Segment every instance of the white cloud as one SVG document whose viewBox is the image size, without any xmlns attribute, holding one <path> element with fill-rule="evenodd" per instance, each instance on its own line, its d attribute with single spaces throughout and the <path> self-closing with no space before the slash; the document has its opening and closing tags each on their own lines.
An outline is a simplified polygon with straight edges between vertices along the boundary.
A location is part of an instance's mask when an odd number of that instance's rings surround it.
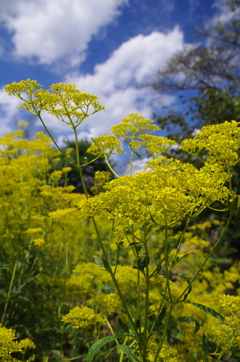
<svg viewBox="0 0 240 362">
<path fill-rule="evenodd" d="M 0 121 L 1 125 L 0 130 L 0 135 L 2 136 L 8 132 L 12 131 L 11 126 L 11 122 L 19 113 L 18 109 L 15 108 L 20 105 L 21 101 L 17 98 L 8 96 L 3 87 L 0 91 L 0 100 L 1 110 Z"/>
<path fill-rule="evenodd" d="M 112 22 L 120 13 L 119 9 L 121 5 L 127 4 L 128 0 L 57 0 L 10 0 L 0 2 L 0 20 L 12 35 L 12 41 L 14 45 L 14 55 L 21 58 L 33 59 L 40 63 L 47 64 L 51 64 L 55 61 L 64 59 L 64 61 L 71 65 L 76 65 L 85 59 L 85 53 L 87 46 L 93 35 L 95 35 L 100 31 L 102 27 Z"/>
<path fill-rule="evenodd" d="M 162 104 L 170 104 L 174 98 L 169 96 L 158 97 L 150 87 L 140 87 L 156 71 L 163 68 L 175 52 L 182 49 L 184 45 L 183 33 L 176 27 L 170 32 L 167 35 L 159 32 L 154 32 L 147 36 L 139 35 L 122 44 L 109 58 L 106 62 L 96 65 L 94 70 L 94 74 L 80 75 L 73 73 L 66 76 L 65 81 L 72 83 L 76 83 L 79 90 L 85 92 L 94 94 L 100 97 L 100 102 L 106 105 L 106 110 L 92 116 L 78 128 L 82 131 L 88 130 L 96 136 L 100 134 L 108 134 L 112 125 L 117 123 L 130 112 L 142 114 L 146 118 L 151 118 L 155 106 Z"/>
<path fill-rule="evenodd" d="M 226 23 L 230 21 L 234 16 L 234 12 L 231 11 L 229 5 L 226 4 L 226 0 L 215 0 L 212 6 L 212 7 L 217 9 L 217 13 L 216 14 L 210 21 L 210 27 L 211 25 L 215 25 L 219 22 Z M 240 9 L 239 8 L 236 12 L 236 14 L 238 14 L 240 13 Z"/>
<path fill-rule="evenodd" d="M 152 157 L 146 157 L 141 160 L 134 160 L 132 164 L 132 175 L 136 175 L 136 173 L 146 171 L 144 172 L 148 172 L 152 170 L 149 168 L 144 169 L 144 168 L 151 159 L 152 161 Z M 122 173 L 125 175 L 129 175 L 130 173 L 130 165 L 127 165 Z"/>
<path fill-rule="evenodd" d="M 158 32 L 154 32 L 147 36 L 139 35 L 122 44 L 109 58 L 106 62 L 96 65 L 93 74 L 82 75 L 77 73 L 69 73 L 65 78 L 65 82 L 76 83 L 80 91 L 94 94 L 100 97 L 100 102 L 106 106 L 105 111 L 101 111 L 90 117 L 79 126 L 78 130 L 79 138 L 91 138 L 103 134 L 109 134 L 111 128 L 114 124 L 118 124 L 122 118 L 126 117 L 130 112 L 140 114 L 147 118 L 151 118 L 153 111 L 162 104 L 167 105 L 171 104 L 174 100 L 174 96 L 159 96 L 149 87 L 141 87 L 141 84 L 145 82 L 154 72 L 164 67 L 166 63 L 175 52 L 182 49 L 184 45 L 183 33 L 176 26 L 172 31 L 167 34 Z M 71 137 L 72 131 L 67 125 L 48 114 L 43 114 L 43 118 L 48 126 L 58 138 L 61 144 L 63 137 Z M 40 120 L 36 124 L 40 125 Z"/>
</svg>

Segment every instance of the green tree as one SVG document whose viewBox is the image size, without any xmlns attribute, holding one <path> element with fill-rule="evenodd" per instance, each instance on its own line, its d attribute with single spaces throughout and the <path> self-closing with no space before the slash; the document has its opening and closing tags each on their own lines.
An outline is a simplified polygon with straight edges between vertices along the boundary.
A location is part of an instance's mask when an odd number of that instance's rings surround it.
<svg viewBox="0 0 240 362">
<path fill-rule="evenodd" d="M 176 112 L 175 108 L 165 108 L 162 115 L 154 115 L 157 122 L 166 133 L 168 137 L 174 139 L 179 142 L 183 139 L 191 137 L 194 131 L 208 125 L 221 123 L 225 121 L 240 120 L 240 0 L 228 0 L 226 4 L 226 11 L 229 15 L 229 21 L 224 23 L 218 22 L 209 27 L 209 22 L 203 22 L 201 28 L 194 31 L 196 43 L 192 48 L 187 47 L 173 56 L 164 70 L 157 72 L 148 84 L 159 93 L 164 94 L 177 95 L 181 101 L 180 110 Z M 240 255 L 239 239 L 240 235 L 239 224 L 239 211 L 233 219 L 231 228 L 226 235 L 226 240 L 218 252 L 221 257 L 231 256 L 239 259 Z M 238 194 L 240 190 L 240 165 L 236 164 L 233 171 L 233 188 Z M 207 210 L 208 215 L 202 214 L 203 218 L 207 216 L 210 220 L 218 217 L 214 211 Z M 186 160 L 191 157 L 182 154 L 180 150 L 176 149 L 171 151 Z M 195 158 L 195 165 L 200 167 L 200 161 Z M 234 254 L 234 250 L 239 252 Z"/>
<path fill-rule="evenodd" d="M 180 139 L 190 135 L 193 130 L 209 124 L 223 123 L 225 120 L 240 119 L 240 19 L 239 15 L 240 5 L 240 0 L 225 1 L 228 8 L 230 20 L 225 23 L 219 22 L 209 27 L 209 22 L 204 22 L 200 29 L 195 30 L 195 35 L 196 43 L 190 50 L 188 46 L 183 50 L 175 54 L 164 70 L 157 72 L 154 78 L 149 83 L 156 91 L 161 93 L 178 95 L 182 102 L 183 113 L 168 109 L 168 115 L 155 115 L 157 121 L 170 135 L 176 139 Z"/>
<path fill-rule="evenodd" d="M 104 159 L 99 157 L 98 159 L 86 166 L 82 168 L 83 175 L 86 185 L 88 192 L 91 193 L 90 189 L 94 184 L 94 175 L 96 171 L 107 171 L 111 172 L 108 167 Z M 80 163 L 84 164 L 96 158 L 96 156 L 92 154 L 86 152 L 91 145 L 91 141 L 85 139 L 79 141 L 79 147 Z M 77 188 L 73 192 L 83 193 L 83 187 L 80 179 L 78 170 L 75 167 L 68 164 L 67 166 L 73 168 L 68 174 L 68 185 L 72 185 Z M 65 140 L 65 147 L 62 148 L 65 153 L 67 148 L 72 148 L 71 156 L 76 160 L 76 145 L 75 141 Z M 66 164 L 66 160 L 61 155 L 61 159 L 57 167 L 60 171 Z M 65 180 L 63 177 L 60 181 L 60 185 L 64 184 Z M 113 163 L 110 159 L 110 163 L 113 167 Z"/>
</svg>

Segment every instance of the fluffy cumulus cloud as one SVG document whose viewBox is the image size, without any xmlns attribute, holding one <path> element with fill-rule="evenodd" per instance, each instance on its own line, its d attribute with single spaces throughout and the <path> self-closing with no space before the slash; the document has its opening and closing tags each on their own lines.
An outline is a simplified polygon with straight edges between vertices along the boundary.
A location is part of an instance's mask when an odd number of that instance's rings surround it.
<svg viewBox="0 0 240 362">
<path fill-rule="evenodd" d="M 18 57 L 33 60 L 45 64 L 51 64 L 55 61 L 64 59 L 64 61 L 73 66 L 84 60 L 87 46 L 93 35 L 97 34 L 102 27 L 107 25 L 113 21 L 120 13 L 120 6 L 127 4 L 128 0 L 73 0 L 69 1 L 63 0 L 39 0 L 35 1 L 29 0 L 9 0 L 0 2 L 0 22 L 9 32 L 13 46 L 13 54 Z"/>
<path fill-rule="evenodd" d="M 93 74 L 79 75 L 75 73 L 67 75 L 65 79 L 67 82 L 76 83 L 79 90 L 100 96 L 101 103 L 106 105 L 106 110 L 92 116 L 84 123 L 80 127 L 81 131 L 86 132 L 86 126 L 91 135 L 108 134 L 111 126 L 117 123 L 130 112 L 142 114 L 146 118 L 151 117 L 155 106 L 162 104 L 168 104 L 172 102 L 173 98 L 169 96 L 156 96 L 151 88 L 147 87 L 142 87 L 154 74 L 158 70 L 163 68 L 174 53 L 183 48 L 184 44 L 183 33 L 176 27 L 167 34 L 158 32 L 154 32 L 147 36 L 139 35 L 122 44 L 109 58 L 106 62 L 96 65 Z"/>
<path fill-rule="evenodd" d="M 125 117 L 131 112 L 140 114 L 147 118 L 151 118 L 153 112 L 158 106 L 171 104 L 174 100 L 174 97 L 160 95 L 156 95 L 150 87 L 142 86 L 148 82 L 157 70 L 163 69 L 166 64 L 175 52 L 181 50 L 185 46 L 183 34 L 177 25 L 175 28 L 167 33 L 153 32 L 148 35 L 138 35 L 122 44 L 116 49 L 104 63 L 95 65 L 93 74 L 82 74 L 75 72 L 67 74 L 63 80 L 64 82 L 75 83 L 80 91 L 91 93 L 100 97 L 100 102 L 106 106 L 106 109 L 90 117 L 80 125 L 78 130 L 80 138 L 89 138 L 104 134 L 109 134 L 111 127 Z M 71 129 L 66 125 L 52 116 L 45 114 L 44 118 L 47 124 L 62 144 L 62 139 L 67 137 L 71 138 Z M 5 122 L 10 113 L 10 109 L 15 105 L 13 100 L 15 97 L 5 95 L 6 100 L 4 108 L 6 114 L 4 118 Z"/>
<path fill-rule="evenodd" d="M 15 119 L 20 120 L 18 116 L 19 112 L 17 108 L 20 104 L 21 102 L 18 98 L 14 97 L 9 97 L 5 91 L 3 87 L 1 90 L 0 88 L 0 98 L 1 102 L 0 105 L 0 136 L 1 136 L 12 130 L 10 126 L 10 122 Z"/>
</svg>

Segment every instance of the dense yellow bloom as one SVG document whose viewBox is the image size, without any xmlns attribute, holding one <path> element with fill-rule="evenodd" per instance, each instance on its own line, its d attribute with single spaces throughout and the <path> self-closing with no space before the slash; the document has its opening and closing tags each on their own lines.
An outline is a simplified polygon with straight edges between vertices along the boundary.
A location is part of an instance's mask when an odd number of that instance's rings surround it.
<svg viewBox="0 0 240 362">
<path fill-rule="evenodd" d="M 102 171 L 97 171 L 96 170 L 94 178 L 96 182 L 97 180 L 97 185 L 102 186 L 103 186 L 108 182 L 111 180 L 111 174 L 110 172 Z"/>
<path fill-rule="evenodd" d="M 94 313 L 93 309 L 90 308 L 85 306 L 78 306 L 70 310 L 70 311 L 67 315 L 62 317 L 62 321 L 65 323 L 71 323 L 73 326 L 73 328 L 86 328 L 97 323 L 105 324 L 105 318 L 99 314 Z"/>
<path fill-rule="evenodd" d="M 123 154 L 125 153 L 123 149 L 122 149 L 120 145 L 120 141 L 116 136 L 112 135 L 103 135 L 105 136 L 100 136 L 96 138 L 91 139 L 93 143 L 91 147 L 85 152 L 101 156 L 105 155 L 116 154 Z"/>
<path fill-rule="evenodd" d="M 158 136 L 155 136 L 147 134 L 144 134 L 139 136 L 140 141 L 141 139 L 140 146 L 144 146 L 144 149 L 148 150 L 150 153 L 154 155 L 154 157 L 157 157 L 166 151 L 170 146 L 178 144 L 176 142 L 167 138 Z M 132 141 L 132 145 L 134 149 L 138 149 L 135 145 Z"/>
<path fill-rule="evenodd" d="M 175 231 L 175 225 L 181 229 L 183 219 L 192 220 L 205 209 L 216 202 L 221 211 L 228 209 L 234 194 L 231 189 L 231 167 L 238 162 L 239 138 L 239 123 L 234 121 L 203 128 L 194 139 L 183 141 L 181 148 L 205 162 L 199 170 L 191 164 L 161 156 L 171 146 L 175 145 L 174 141 L 150 134 L 160 129 L 151 120 L 131 112 L 120 124 L 112 128 L 114 135 L 107 135 L 95 138 L 88 151 L 98 157 L 124 153 L 119 138 L 124 138 L 129 144 L 133 153 L 149 151 L 154 157 L 147 165 L 144 171 L 132 176 L 123 176 L 110 181 L 110 173 L 98 172 L 95 176 L 96 183 L 103 192 L 86 200 L 84 195 L 73 193 L 74 186 L 58 187 L 59 178 L 72 169 L 68 166 L 59 171 L 52 171 L 59 161 L 59 153 L 51 147 L 49 138 L 39 132 L 32 141 L 23 139 L 23 130 L 18 130 L 0 138 L 0 179 L 1 183 L 0 202 L 0 233 L 2 255 L 14 260 L 20 255 L 24 263 L 16 261 L 16 278 L 23 275 L 37 286 L 41 285 L 59 293 L 59 305 L 54 294 L 46 307 L 49 316 L 63 304 L 73 305 L 77 301 L 82 305 L 72 309 L 62 320 L 76 328 L 86 328 L 97 323 L 104 324 L 106 316 L 114 312 L 127 325 L 130 319 L 126 312 L 127 308 L 135 323 L 141 326 L 137 332 L 142 333 L 140 343 L 133 343 L 134 334 L 125 342 L 131 346 L 139 359 L 154 361 L 168 315 L 150 337 L 144 358 L 140 358 L 139 346 L 150 331 L 150 324 L 159 313 L 173 306 L 166 335 L 172 336 L 171 343 L 165 340 L 157 362 L 202 362 L 206 360 L 203 349 L 203 335 L 211 343 L 215 343 L 217 350 L 213 353 L 231 353 L 232 349 L 240 344 L 240 298 L 222 294 L 232 291 L 239 280 L 239 264 L 235 263 L 226 271 L 213 264 L 211 258 L 204 264 L 209 251 L 216 246 L 217 235 L 209 239 L 209 231 L 218 224 L 217 220 L 191 225 L 184 233 Z M 7 92 L 20 98 L 23 102 L 20 108 L 26 109 L 41 119 L 40 111 L 46 111 L 72 127 L 76 133 L 76 128 L 85 118 L 105 108 L 96 96 L 78 91 L 75 85 L 59 83 L 52 85 L 47 91 L 35 81 L 28 80 L 6 86 Z M 225 316 L 224 322 L 218 320 L 194 304 L 181 302 L 188 288 L 190 294 L 185 295 L 187 299 L 214 309 Z M 7 266 L 2 275 L 7 275 L 7 286 L 12 275 L 12 267 Z M 194 322 L 191 317 L 199 321 L 201 328 L 194 334 Z M 190 317 L 173 325 L 172 319 L 185 316 Z M 98 224 L 97 237 L 91 219 L 92 215 Z M 67 149 L 66 156 L 73 162 L 72 149 Z M 13 350 L 15 341 L 11 332 L 9 345 Z M 23 341 L 15 345 L 18 350 L 28 343 Z M 196 276 L 190 293 L 189 281 Z M 4 329 L 3 334 L 6 342 L 8 333 Z M 23 272 L 31 270 L 30 277 Z M 200 266 L 203 270 L 197 276 Z M 103 250 L 99 249 L 99 239 Z M 179 343 L 175 343 L 175 336 Z"/>
<path fill-rule="evenodd" d="M 31 348 L 35 348 L 35 346 L 33 342 L 29 339 L 25 339 L 20 341 L 20 342 L 16 341 L 15 331 L 11 329 L 8 329 L 4 327 L 1 327 L 1 323 L 0 326 L 0 361 L 4 361 L 21 362 L 15 358 L 14 358 L 10 355 L 14 352 L 19 352 L 24 353 L 27 349 Z"/>
<path fill-rule="evenodd" d="M 131 177 L 127 176 L 122 176 L 115 180 L 110 181 L 105 187 L 106 191 L 85 202 L 80 208 L 83 215 L 93 216 L 103 214 L 114 220 L 125 229 L 130 225 L 137 223 L 144 223 L 146 222 L 154 224 L 152 218 L 158 223 L 162 225 L 172 225 L 180 220 L 187 215 L 191 214 L 195 216 L 215 201 L 219 201 L 226 205 L 228 198 L 228 190 L 224 185 L 225 179 L 225 175 L 220 172 L 218 168 L 213 165 L 204 167 L 199 170 L 190 164 L 181 164 L 180 162 L 161 158 L 150 161 L 147 166 L 152 168 L 153 172 L 143 172 Z"/>
<path fill-rule="evenodd" d="M 109 314 L 114 313 L 119 313 L 119 312 L 122 308 L 122 304 L 120 300 L 118 295 L 115 293 L 110 293 L 108 294 L 99 294 L 88 300 L 88 304 L 101 310 L 101 312 Z"/>
<path fill-rule="evenodd" d="M 34 245 L 37 246 L 42 246 L 44 243 L 44 239 L 42 238 L 34 238 L 33 241 Z"/>
<path fill-rule="evenodd" d="M 122 119 L 119 125 L 113 126 L 111 130 L 113 133 L 121 137 L 130 142 L 130 146 L 133 150 L 141 152 L 145 151 L 149 152 L 155 156 L 158 156 L 164 152 L 172 145 L 176 144 L 176 142 L 163 137 L 161 137 L 150 135 L 150 133 L 161 130 L 160 128 L 152 123 L 155 123 L 150 119 L 146 119 L 142 116 L 138 114 L 130 113 L 127 117 Z"/>
<path fill-rule="evenodd" d="M 132 113 L 131 112 L 128 116 L 122 119 L 120 124 L 118 125 L 113 126 L 111 129 L 112 132 L 125 139 L 129 139 L 132 140 L 137 137 L 141 134 L 148 134 L 161 129 L 157 126 L 153 124 L 154 122 L 150 119 L 146 119 L 142 116 L 138 114 Z"/>
<path fill-rule="evenodd" d="M 182 143 L 182 149 L 195 156 L 199 156 L 200 152 L 205 148 L 209 154 L 206 162 L 212 163 L 216 162 L 222 164 L 226 168 L 233 166 L 239 162 L 239 157 L 237 151 L 240 147 L 240 128 L 239 126 L 240 122 L 233 121 L 229 122 L 225 122 L 220 124 L 215 125 L 211 125 L 203 127 L 201 131 L 197 134 L 195 139 L 185 140 Z"/>
<path fill-rule="evenodd" d="M 49 90 L 44 90 L 42 85 L 33 80 L 28 80 L 10 84 L 5 86 L 6 92 L 10 95 L 14 95 L 23 100 L 24 102 L 18 107 L 27 110 L 37 116 L 39 116 L 41 111 L 44 110 L 51 114 L 55 115 L 60 120 L 74 128 L 76 128 L 86 117 L 104 109 L 104 106 L 98 101 L 99 97 L 84 92 L 80 92 L 74 84 L 65 84 L 61 83 L 55 84 L 49 87 Z M 23 95 L 24 92 L 27 96 Z"/>
</svg>

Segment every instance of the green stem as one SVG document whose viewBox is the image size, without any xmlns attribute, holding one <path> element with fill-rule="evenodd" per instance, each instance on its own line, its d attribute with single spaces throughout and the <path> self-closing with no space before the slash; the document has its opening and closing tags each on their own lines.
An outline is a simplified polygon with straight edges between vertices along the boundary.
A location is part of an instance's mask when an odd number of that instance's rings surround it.
<svg viewBox="0 0 240 362">
<path fill-rule="evenodd" d="M 125 310 L 131 323 L 134 328 L 134 332 L 137 338 L 138 337 L 139 337 L 137 330 L 135 327 L 133 320 L 123 296 L 121 292 L 118 284 L 114 274 L 111 267 L 110 268 L 110 274 L 112 278 L 114 284 L 116 288 Z M 78 167 L 80 177 L 83 187 L 84 193 L 87 199 L 89 198 L 86 187 L 81 168 L 80 164 L 80 160 L 78 142 L 78 138 L 76 130 L 76 127 L 73 127 L 75 137 L 76 145 L 77 169 Z M 94 226 L 98 239 L 104 258 L 107 260 L 107 255 L 103 245 L 101 237 L 94 217 L 92 217 L 93 222 Z M 52 136 L 45 125 L 41 117 L 39 111 L 39 117 L 41 121 L 54 143 L 61 152 L 62 153 L 63 153 L 56 143 Z"/>
<path fill-rule="evenodd" d="M 111 251 L 110 247 L 113 233 L 114 227 L 114 221 L 113 219 L 112 224 L 111 231 L 109 236 L 108 243 L 108 257 L 107 261 L 108 259 L 110 266 L 111 264 Z M 119 253 L 119 249 L 118 247 L 118 251 L 117 258 L 116 267 L 117 268 Z M 115 268 L 115 270 L 114 275 L 116 271 L 116 270 Z"/>
<path fill-rule="evenodd" d="M 1 322 L 2 326 L 3 325 L 6 315 L 8 305 L 10 298 L 11 293 L 13 285 L 13 283 L 15 276 L 17 265 L 17 261 L 15 261 L 15 262 L 12 274 L 10 283 L 8 292 L 7 297 L 6 304 L 5 302 L 4 310 Z"/>
<path fill-rule="evenodd" d="M 145 361 L 147 357 L 148 333 L 148 322 L 149 304 L 149 271 L 148 260 L 146 263 L 146 270 L 145 274 L 146 288 L 145 305 L 145 309 L 144 328 L 144 342 L 143 355 Z M 146 239 L 146 223 L 144 226 L 144 246 L 146 255 L 148 255 L 148 251 Z"/>
<path fill-rule="evenodd" d="M 230 223 L 232 219 L 233 215 L 233 213 L 231 213 L 225 226 L 221 234 L 206 258 L 199 269 L 196 273 L 192 280 L 191 280 L 189 284 L 184 290 L 178 298 L 176 302 L 174 303 L 175 305 L 180 301 L 182 297 L 189 289 L 189 288 L 193 283 L 196 279 L 203 268 L 213 253 L 216 248 L 219 244 L 227 230 Z"/>
<path fill-rule="evenodd" d="M 124 354 L 125 353 L 121 351 L 120 356 L 119 362 L 123 362 Z M 126 345 L 128 338 L 129 337 L 126 337 L 123 344 Z"/>
<path fill-rule="evenodd" d="M 176 261 L 177 257 L 177 256 L 179 252 L 182 242 L 183 239 L 185 235 L 187 228 L 189 225 L 192 219 L 192 214 L 191 214 L 188 219 L 182 232 L 177 245 L 176 251 L 171 263 L 171 264 L 173 268 Z"/>
<path fill-rule="evenodd" d="M 165 246 L 165 260 L 166 276 L 166 280 L 169 297 L 171 304 L 173 302 L 171 292 L 169 280 L 170 278 L 169 265 L 169 257 L 168 252 L 169 254 L 168 245 L 168 235 L 167 218 L 166 211 L 164 208 L 164 215 L 165 223 L 164 230 L 165 236 L 164 240 Z"/>
<path fill-rule="evenodd" d="M 106 325 L 107 323 L 108 327 L 110 330 L 113 336 L 115 335 L 114 331 L 113 331 L 112 327 L 107 318 L 108 317 L 105 317 Z M 118 345 L 119 345 L 118 339 L 115 340 Z"/>
<path fill-rule="evenodd" d="M 114 284 L 116 288 L 123 305 L 126 312 L 131 323 L 134 327 L 134 331 L 133 331 L 138 338 L 138 333 L 136 329 L 134 324 L 133 319 L 130 313 L 124 298 L 121 292 L 116 279 L 114 273 L 110 267 L 110 274 Z M 103 255 L 106 260 L 107 260 L 107 255 L 103 245 L 99 231 L 94 217 L 92 217 L 93 222 L 95 230 L 97 234 L 98 239 Z"/>
<path fill-rule="evenodd" d="M 139 326 L 139 330 L 141 334 L 141 328 L 142 324 L 141 317 L 141 282 L 140 275 L 140 271 L 138 268 L 138 281 L 137 279 L 138 287 L 138 310 Z"/>
<path fill-rule="evenodd" d="M 221 357 L 223 356 L 227 348 L 223 349 L 225 348 L 223 348 L 218 357 L 216 361 L 216 362 L 220 362 Z M 231 339 L 230 343 L 232 343 L 233 339 L 234 341 L 234 335 Z"/>
<path fill-rule="evenodd" d="M 130 165 L 130 176 L 132 176 L 133 166 L 133 161 L 134 153 L 131 147 Z"/>
<path fill-rule="evenodd" d="M 116 177 L 118 178 L 119 176 L 113 169 L 110 164 L 106 155 L 104 155 L 105 160 L 109 168 Z"/>
<path fill-rule="evenodd" d="M 157 362 L 158 357 L 167 336 L 167 331 L 171 315 L 173 308 L 173 306 L 170 306 L 168 314 L 167 314 L 165 326 L 161 341 L 161 343 L 160 343 L 158 348 L 153 362 Z"/>
<path fill-rule="evenodd" d="M 63 158 L 67 158 L 63 151 L 61 149 L 56 142 L 49 131 L 43 120 L 41 116 L 40 111 L 37 111 L 37 110 L 34 105 L 32 105 L 35 111 L 37 116 L 40 120 L 49 136 L 50 137 L 57 148 L 62 154 L 65 157 Z"/>
<path fill-rule="evenodd" d="M 78 138 L 77 134 L 76 127 L 73 127 L 75 139 L 76 147 L 76 152 L 77 164 L 77 168 L 79 172 L 80 179 L 83 187 L 84 193 L 87 199 L 88 199 L 88 194 L 85 182 L 83 176 L 81 167 L 80 162 L 79 147 Z"/>
<path fill-rule="evenodd" d="M 153 323 L 149 332 L 148 339 L 149 340 L 153 333 L 154 329 L 155 326 L 157 321 L 158 317 L 160 314 L 162 310 L 163 304 L 165 300 L 164 296 L 163 298 L 162 296 L 161 302 L 159 306 L 158 311 Z M 166 295 L 167 289 L 167 282 L 165 285 L 164 295 Z"/>
</svg>

